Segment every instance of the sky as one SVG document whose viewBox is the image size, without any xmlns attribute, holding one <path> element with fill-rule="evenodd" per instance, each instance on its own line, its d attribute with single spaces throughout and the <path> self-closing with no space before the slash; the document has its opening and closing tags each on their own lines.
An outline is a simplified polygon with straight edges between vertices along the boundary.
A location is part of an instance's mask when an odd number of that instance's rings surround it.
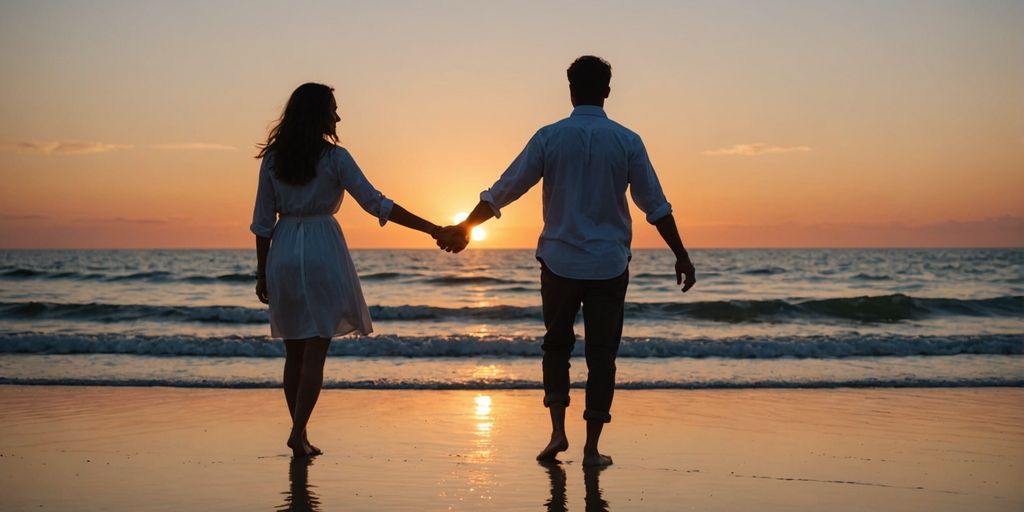
<svg viewBox="0 0 1024 512">
<path fill-rule="evenodd" d="M 607 114 L 642 136 L 688 247 L 887 247 L 1024 246 L 1024 12 L 1024 3 L 1011 1 L 487 2 L 1 1 L 0 9 L 0 248 L 251 248 L 251 217 L 259 162 L 252 158 L 294 87 L 312 80 L 336 87 L 340 138 L 375 186 L 404 207 L 440 225 L 473 208 L 480 193 L 496 180 L 536 130 L 571 113 L 565 69 L 579 54 L 599 54 L 614 67 Z M 533 247 L 542 226 L 539 185 L 484 226 L 487 238 L 472 245 L 483 248 Z M 433 248 L 430 237 L 393 225 L 382 227 L 348 197 L 337 216 L 351 248 Z M 634 247 L 664 247 L 654 228 L 634 209 Z"/>
</svg>

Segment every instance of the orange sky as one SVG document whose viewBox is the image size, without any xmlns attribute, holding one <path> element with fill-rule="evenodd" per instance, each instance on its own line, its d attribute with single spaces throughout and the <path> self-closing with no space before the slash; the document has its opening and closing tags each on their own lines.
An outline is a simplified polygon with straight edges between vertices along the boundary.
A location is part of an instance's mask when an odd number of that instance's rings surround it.
<svg viewBox="0 0 1024 512">
<path fill-rule="evenodd" d="M 919 2 L 772 2 L 519 3 L 502 5 L 456 2 L 342 6 L 334 2 L 314 2 L 299 8 L 273 3 L 247 3 L 245 7 L 182 2 L 47 4 L 7 2 L 0 6 L 0 153 L 0 247 L 250 247 L 253 237 L 248 233 L 258 162 L 251 157 L 294 86 L 308 80 L 335 85 L 341 114 L 340 136 L 374 184 L 405 207 L 440 224 L 473 207 L 479 192 L 496 179 L 536 129 L 570 112 L 564 69 L 580 53 L 598 53 L 614 65 L 608 113 L 643 136 L 689 247 L 1024 246 L 1024 36 L 1024 6 L 1017 2 Z M 474 247 L 532 247 L 540 230 L 539 186 L 486 225 L 488 238 Z M 433 247 L 430 239 L 396 226 L 382 227 L 348 200 L 338 216 L 352 247 Z M 661 247 L 655 231 L 634 214 L 635 247 Z"/>
</svg>

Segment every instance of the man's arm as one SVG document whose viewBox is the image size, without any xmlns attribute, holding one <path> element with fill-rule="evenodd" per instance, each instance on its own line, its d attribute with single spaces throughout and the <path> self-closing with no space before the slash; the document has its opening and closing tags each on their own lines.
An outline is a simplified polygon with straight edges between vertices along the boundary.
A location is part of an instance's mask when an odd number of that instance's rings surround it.
<svg viewBox="0 0 1024 512">
<path fill-rule="evenodd" d="M 647 221 L 656 226 L 659 233 L 676 256 L 675 270 L 678 284 L 683 284 L 682 292 L 688 291 L 696 283 L 694 267 L 682 242 L 672 212 L 672 208 L 665 197 L 642 140 L 638 136 L 633 139 L 629 160 L 629 190 L 634 202 L 646 215 Z M 684 282 L 682 275 L 687 276 Z"/>
<path fill-rule="evenodd" d="M 686 292 L 696 283 L 695 270 L 681 239 L 674 218 L 671 213 L 657 220 L 654 224 L 661 236 L 676 256 L 675 270 L 677 279 L 677 284 L 683 284 L 682 292 Z M 684 281 L 682 275 L 687 276 Z"/>
<path fill-rule="evenodd" d="M 483 191 L 479 202 L 468 217 L 458 225 L 444 227 L 435 238 L 439 247 L 445 251 L 457 253 L 463 250 L 469 242 L 471 229 L 492 217 L 500 217 L 500 209 L 516 200 L 536 184 L 543 177 L 544 157 L 544 138 L 539 130 L 530 140 L 522 151 L 490 189 Z"/>
<path fill-rule="evenodd" d="M 468 245 L 470 238 L 471 230 L 478 225 L 494 217 L 494 211 L 491 205 L 484 201 L 480 201 L 467 218 L 457 225 L 449 226 L 442 228 L 440 234 L 436 237 L 438 246 L 445 251 L 456 253 L 460 252 Z"/>
</svg>

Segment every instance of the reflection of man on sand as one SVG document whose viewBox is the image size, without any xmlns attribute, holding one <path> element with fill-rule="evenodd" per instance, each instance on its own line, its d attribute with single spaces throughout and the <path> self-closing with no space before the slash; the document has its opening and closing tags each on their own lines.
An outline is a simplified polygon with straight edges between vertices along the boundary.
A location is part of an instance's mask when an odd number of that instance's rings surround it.
<svg viewBox="0 0 1024 512">
<path fill-rule="evenodd" d="M 599 480 L 599 475 L 608 466 L 589 466 L 584 468 L 585 502 L 585 512 L 609 512 L 609 503 L 603 499 L 603 492 Z"/>
<path fill-rule="evenodd" d="M 547 512 L 564 512 L 568 511 L 566 486 L 567 480 L 565 469 L 559 461 L 548 460 L 539 462 L 546 469 L 550 482 L 550 498 L 545 504 Z M 610 512 L 609 503 L 603 499 L 603 493 L 599 481 L 600 473 L 608 466 L 584 466 L 585 512 Z"/>
</svg>

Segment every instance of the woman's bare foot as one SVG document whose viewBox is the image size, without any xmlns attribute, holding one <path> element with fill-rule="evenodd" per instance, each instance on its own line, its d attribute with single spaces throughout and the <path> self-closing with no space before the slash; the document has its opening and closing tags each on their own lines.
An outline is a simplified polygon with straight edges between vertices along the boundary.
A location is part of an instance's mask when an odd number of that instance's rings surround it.
<svg viewBox="0 0 1024 512">
<path fill-rule="evenodd" d="M 308 438 L 304 431 L 303 438 L 303 442 L 310 456 L 322 455 L 323 451 L 309 442 Z"/>
<path fill-rule="evenodd" d="M 309 442 L 309 439 L 302 439 L 302 443 L 306 445 L 306 449 L 309 453 L 309 457 L 320 455 L 324 455 L 324 451 L 313 445 Z"/>
<path fill-rule="evenodd" d="M 547 446 L 537 455 L 536 459 L 539 461 L 554 460 L 559 452 L 566 451 L 569 446 L 567 438 L 564 432 L 552 432 L 551 440 Z"/>
<path fill-rule="evenodd" d="M 585 452 L 582 465 L 590 467 L 608 466 L 613 463 L 612 458 L 594 451 L 595 452 L 589 453 Z"/>
<path fill-rule="evenodd" d="M 292 449 L 293 456 L 303 458 L 312 456 L 317 454 L 312 452 L 311 445 L 301 439 L 293 438 L 289 438 L 287 442 L 287 446 Z"/>
</svg>

